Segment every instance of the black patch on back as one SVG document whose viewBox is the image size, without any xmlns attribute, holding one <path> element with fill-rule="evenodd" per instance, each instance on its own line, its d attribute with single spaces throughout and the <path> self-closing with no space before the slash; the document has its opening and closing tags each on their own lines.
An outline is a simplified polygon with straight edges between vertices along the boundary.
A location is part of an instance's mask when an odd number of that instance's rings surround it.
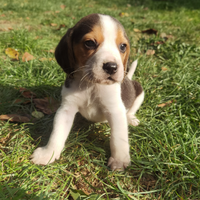
<svg viewBox="0 0 200 200">
<path fill-rule="evenodd" d="M 126 76 L 122 84 L 121 85 L 121 97 L 124 104 L 126 108 L 127 109 L 131 108 L 137 96 L 142 93 L 143 90 L 141 84 L 136 81 L 132 81 L 127 77 Z"/>
<path fill-rule="evenodd" d="M 134 80 L 133 82 L 132 80 L 132 83 L 135 89 L 136 93 L 136 97 L 140 95 L 142 93 L 143 89 L 139 82 L 138 82 Z"/>
</svg>

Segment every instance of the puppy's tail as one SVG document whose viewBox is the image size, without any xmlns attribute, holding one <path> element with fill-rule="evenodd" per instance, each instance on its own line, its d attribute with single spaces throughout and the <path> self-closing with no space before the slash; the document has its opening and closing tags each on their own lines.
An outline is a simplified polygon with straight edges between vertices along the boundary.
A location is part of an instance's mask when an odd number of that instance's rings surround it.
<svg viewBox="0 0 200 200">
<path fill-rule="evenodd" d="M 137 66 L 137 60 L 135 60 L 131 65 L 130 69 L 127 75 L 127 76 L 131 81 L 132 79 L 132 77 L 134 73 Z"/>
</svg>

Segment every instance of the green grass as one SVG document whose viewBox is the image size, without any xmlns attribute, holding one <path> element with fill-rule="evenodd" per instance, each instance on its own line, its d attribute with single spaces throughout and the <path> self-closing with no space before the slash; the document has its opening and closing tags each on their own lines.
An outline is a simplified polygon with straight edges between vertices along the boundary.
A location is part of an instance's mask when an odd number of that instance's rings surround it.
<svg viewBox="0 0 200 200">
<path fill-rule="evenodd" d="M 47 141 L 52 128 L 54 114 L 46 115 L 42 118 L 29 123 L 15 123 L 0 121 L 0 199 L 130 199 L 189 199 L 196 200 L 200 198 L 200 81 L 200 2 L 193 0 L 189 1 L 135 0 L 114 0 L 110 2 L 105 0 L 70 0 L 60 1 L 56 0 L 32 1 L 2 0 L 0 8 L 0 114 L 14 114 L 29 115 L 37 109 L 31 100 L 29 104 L 15 103 L 16 99 L 26 100 L 19 91 L 20 86 L 26 88 L 37 94 L 38 99 L 49 96 L 59 100 L 61 87 L 65 79 L 65 75 L 55 60 L 47 61 L 40 61 L 41 58 L 54 58 L 54 54 L 48 51 L 54 49 L 65 32 L 84 16 L 93 13 L 109 14 L 116 18 L 124 25 L 131 42 L 131 62 L 137 58 L 139 63 L 134 78 L 142 83 L 145 93 L 145 100 L 137 115 L 142 123 L 137 127 L 129 127 L 129 133 L 132 165 L 123 172 L 112 172 L 106 165 L 110 154 L 109 145 L 109 137 L 110 129 L 107 124 L 91 124 L 79 117 L 75 121 L 74 125 L 59 161 L 47 166 L 38 166 L 31 163 L 29 158 L 37 145 L 44 145 Z M 13 61 L 4 53 L 7 47 L 18 49 L 20 56 L 20 61 Z M 158 36 L 135 33 L 134 29 L 144 30 L 152 27 L 158 31 Z M 155 43 L 161 40 L 160 33 L 165 33 L 174 37 L 163 44 Z M 23 52 L 28 52 L 34 56 L 34 60 L 27 62 L 21 62 Z M 149 49 L 155 50 L 155 54 L 149 57 L 144 53 Z M 157 105 L 174 100 L 163 108 Z M 58 29 L 61 24 L 66 26 Z M 56 27 L 50 25 L 55 22 Z M 64 9 L 59 6 L 66 5 Z M 123 12 L 124 16 L 118 16 Z"/>
</svg>

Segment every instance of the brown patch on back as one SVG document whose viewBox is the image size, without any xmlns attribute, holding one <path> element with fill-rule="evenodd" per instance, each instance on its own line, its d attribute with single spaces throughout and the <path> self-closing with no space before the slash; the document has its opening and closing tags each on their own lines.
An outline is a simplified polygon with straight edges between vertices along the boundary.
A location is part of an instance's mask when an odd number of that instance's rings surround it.
<svg viewBox="0 0 200 200">
<path fill-rule="evenodd" d="M 85 65 L 87 61 L 99 48 L 104 40 L 104 39 L 101 26 L 99 25 L 101 24 L 95 24 L 90 32 L 84 35 L 79 43 L 74 44 L 74 54 L 77 61 L 78 66 L 80 67 Z M 98 48 L 96 49 L 87 49 L 84 44 L 86 40 L 92 40 L 97 42 L 98 46 Z"/>
<path fill-rule="evenodd" d="M 127 37 L 125 32 L 121 26 L 120 24 L 118 27 L 116 41 L 117 46 L 119 49 L 119 45 L 124 43 L 125 45 L 126 43 L 127 47 L 125 53 L 120 52 L 121 57 L 124 67 L 124 71 L 128 70 L 127 69 L 128 62 L 130 51 L 130 46 L 129 41 Z"/>
</svg>

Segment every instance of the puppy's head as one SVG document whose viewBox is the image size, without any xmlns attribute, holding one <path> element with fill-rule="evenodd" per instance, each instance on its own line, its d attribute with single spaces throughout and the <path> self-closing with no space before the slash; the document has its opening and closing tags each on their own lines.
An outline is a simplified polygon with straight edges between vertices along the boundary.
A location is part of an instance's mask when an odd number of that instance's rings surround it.
<svg viewBox="0 0 200 200">
<path fill-rule="evenodd" d="M 122 82 L 126 72 L 127 68 L 130 50 L 130 44 L 124 29 L 122 25 L 115 19 L 111 17 L 106 15 L 96 14 L 91 14 L 81 19 L 73 28 L 69 29 L 61 40 L 56 49 L 55 54 L 56 59 L 59 64 L 67 74 L 80 73 L 84 76 L 85 80 L 90 81 L 95 83 L 106 84 L 111 84 L 115 82 Z"/>
</svg>

